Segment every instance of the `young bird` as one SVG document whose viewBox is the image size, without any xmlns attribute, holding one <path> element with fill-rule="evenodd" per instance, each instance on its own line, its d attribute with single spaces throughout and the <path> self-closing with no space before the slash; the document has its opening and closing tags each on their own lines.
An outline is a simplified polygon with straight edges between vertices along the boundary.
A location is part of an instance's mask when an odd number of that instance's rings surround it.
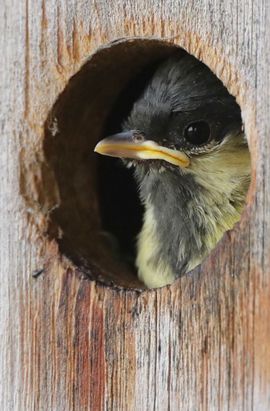
<svg viewBox="0 0 270 411">
<path fill-rule="evenodd" d="M 240 218 L 250 180 L 250 157 L 246 139 L 244 135 L 239 106 L 220 81 L 204 64 L 188 54 L 170 57 L 159 66 L 142 94 L 135 103 L 120 133 L 106 138 L 97 144 L 95 151 L 101 154 L 123 158 L 127 166 L 133 166 L 138 184 L 141 200 L 145 207 L 143 227 L 138 237 L 136 262 L 139 278 L 150 288 L 163 286 L 171 283 L 179 276 L 197 266 L 216 245 L 226 231 L 232 228 Z"/>
</svg>

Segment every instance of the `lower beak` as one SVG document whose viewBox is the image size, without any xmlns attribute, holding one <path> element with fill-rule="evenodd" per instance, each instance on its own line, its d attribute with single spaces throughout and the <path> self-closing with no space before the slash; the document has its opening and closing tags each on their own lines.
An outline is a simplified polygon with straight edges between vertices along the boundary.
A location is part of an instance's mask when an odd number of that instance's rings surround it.
<svg viewBox="0 0 270 411">
<path fill-rule="evenodd" d="M 145 141 L 142 135 L 138 131 L 133 130 L 113 135 L 100 141 L 95 147 L 94 151 L 100 154 L 115 157 L 142 160 L 163 160 L 176 166 L 183 167 L 188 167 L 190 163 L 190 159 L 185 153 L 164 147 L 159 145 L 153 141 L 149 140 Z"/>
</svg>

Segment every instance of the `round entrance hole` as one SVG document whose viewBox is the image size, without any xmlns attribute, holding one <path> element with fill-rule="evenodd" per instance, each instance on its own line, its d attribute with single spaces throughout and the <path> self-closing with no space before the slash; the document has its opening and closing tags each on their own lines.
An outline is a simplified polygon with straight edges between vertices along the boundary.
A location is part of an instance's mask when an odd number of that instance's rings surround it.
<svg viewBox="0 0 270 411">
<path fill-rule="evenodd" d="M 93 150 L 98 141 L 107 136 L 119 132 L 134 103 L 141 94 L 159 64 L 174 53 L 187 53 L 179 47 L 161 40 L 147 39 L 133 39 L 131 40 L 119 40 L 97 50 L 83 66 L 77 74 L 72 77 L 52 108 L 45 125 L 44 151 L 48 165 L 53 171 L 58 186 L 59 203 L 50 213 L 49 236 L 57 240 L 61 252 L 66 256 L 83 272 L 90 278 L 108 284 L 131 288 L 145 288 L 138 279 L 135 267 L 136 238 L 142 226 L 143 209 L 138 198 L 138 190 L 131 171 L 125 167 L 118 159 L 98 156 Z"/>
<path fill-rule="evenodd" d="M 98 157 L 93 151 L 97 142 L 105 136 L 119 130 L 122 122 L 160 61 L 173 54 L 178 47 L 160 40 L 145 39 L 118 40 L 96 51 L 82 67 L 78 73 L 72 77 L 52 108 L 45 125 L 44 151 L 47 163 L 53 169 L 59 192 L 59 204 L 51 211 L 49 234 L 51 238 L 56 238 L 62 253 L 91 278 L 110 284 L 133 288 L 144 288 L 143 284 L 138 281 L 134 264 L 134 259 L 136 236 L 142 223 L 142 208 L 138 198 L 136 186 L 130 171 L 124 168 L 118 159 Z"/>
</svg>

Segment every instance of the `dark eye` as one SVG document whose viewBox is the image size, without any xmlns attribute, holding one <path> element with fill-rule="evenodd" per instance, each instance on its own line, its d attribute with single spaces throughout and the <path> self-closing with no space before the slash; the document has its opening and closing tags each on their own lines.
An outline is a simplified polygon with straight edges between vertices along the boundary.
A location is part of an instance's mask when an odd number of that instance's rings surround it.
<svg viewBox="0 0 270 411">
<path fill-rule="evenodd" d="M 194 145 L 198 145 L 199 146 L 204 144 L 208 142 L 210 135 L 210 128 L 207 122 L 203 121 L 200 121 L 189 124 L 184 131 L 184 136 L 186 140 L 190 143 Z"/>
</svg>

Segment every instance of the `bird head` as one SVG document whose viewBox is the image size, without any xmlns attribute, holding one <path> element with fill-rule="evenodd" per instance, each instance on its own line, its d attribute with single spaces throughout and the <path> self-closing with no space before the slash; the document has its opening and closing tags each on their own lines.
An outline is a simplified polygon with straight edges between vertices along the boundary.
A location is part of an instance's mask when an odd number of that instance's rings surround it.
<svg viewBox="0 0 270 411">
<path fill-rule="evenodd" d="M 140 278 L 150 287 L 171 283 L 173 279 L 198 265 L 217 243 L 225 232 L 233 227 L 240 217 L 250 180 L 250 156 L 243 128 L 240 109 L 234 98 L 207 66 L 188 54 L 173 56 L 160 65 L 138 99 L 133 106 L 119 133 L 105 138 L 96 145 L 95 151 L 101 154 L 121 158 L 127 166 L 133 166 L 139 186 L 141 199 L 145 206 L 144 224 L 138 240 L 137 264 Z"/>
<path fill-rule="evenodd" d="M 242 123 L 240 109 L 233 96 L 230 95 L 219 79 L 211 72 L 209 68 L 190 55 L 172 57 L 163 63 L 157 70 L 141 96 L 135 103 L 128 117 L 123 124 L 121 132 L 106 138 L 97 144 L 94 150 L 100 154 L 122 158 L 127 165 L 136 167 L 147 173 L 150 169 L 159 169 L 172 172 L 188 172 L 188 168 L 192 165 L 192 158 L 210 153 L 221 145 L 226 137 L 241 133 Z"/>
</svg>

